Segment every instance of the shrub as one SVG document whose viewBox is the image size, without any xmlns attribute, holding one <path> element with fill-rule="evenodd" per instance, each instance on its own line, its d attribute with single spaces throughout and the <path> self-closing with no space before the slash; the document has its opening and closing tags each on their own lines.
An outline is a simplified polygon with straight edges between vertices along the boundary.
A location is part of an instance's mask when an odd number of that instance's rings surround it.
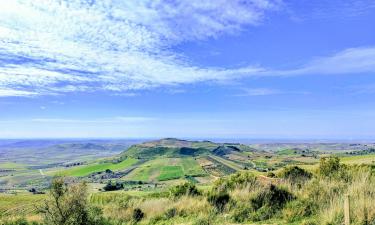
<svg viewBox="0 0 375 225">
<path fill-rule="evenodd" d="M 283 207 L 286 203 L 296 198 L 290 193 L 288 191 L 271 184 L 264 189 L 257 195 L 251 199 L 251 203 L 253 207 L 255 210 L 259 209 L 264 206 L 271 206 L 272 208 L 279 209 Z"/>
<path fill-rule="evenodd" d="M 88 225 L 96 225 L 105 224 L 106 222 L 102 216 L 102 213 L 100 209 L 92 207 L 88 204 L 87 186 L 85 183 L 77 184 L 67 185 L 62 178 L 57 178 L 52 181 L 51 189 L 48 196 L 40 210 L 44 219 L 44 224 L 48 225 L 50 224 L 57 225 L 79 225 L 83 224 Z"/>
<path fill-rule="evenodd" d="M 112 191 L 124 189 L 122 188 L 124 187 L 122 183 L 116 182 L 117 183 L 112 183 L 112 181 L 109 181 L 103 189 L 106 191 Z"/>
<path fill-rule="evenodd" d="M 252 212 L 252 208 L 247 204 L 248 205 L 242 204 L 240 205 L 238 205 L 235 207 L 231 216 L 232 220 L 237 223 L 241 223 L 245 221 L 249 218 L 250 213 Z"/>
<path fill-rule="evenodd" d="M 253 197 L 250 200 L 251 206 L 253 211 L 254 212 L 250 214 L 250 218 L 255 221 L 259 221 L 269 219 L 274 216 L 276 212 L 283 208 L 289 201 L 295 199 L 294 195 L 283 189 L 271 184 L 267 186 Z"/>
<path fill-rule="evenodd" d="M 227 203 L 229 202 L 230 198 L 229 194 L 228 193 L 218 192 L 220 193 L 215 192 L 211 192 L 208 196 L 207 201 L 211 204 L 220 212 L 222 212 L 224 209 Z"/>
<path fill-rule="evenodd" d="M 177 214 L 177 209 L 173 207 L 173 208 L 168 209 L 165 213 L 165 218 L 168 219 L 175 217 Z"/>
<path fill-rule="evenodd" d="M 173 197 L 179 197 L 184 195 L 195 196 L 200 195 L 200 193 L 198 189 L 197 189 L 195 185 L 189 182 L 186 182 L 186 183 L 172 187 L 170 190 L 170 195 Z"/>
<path fill-rule="evenodd" d="M 249 186 L 254 186 L 259 185 L 259 184 L 256 177 L 253 173 L 249 172 L 236 172 L 238 173 L 233 174 L 226 178 L 222 178 L 216 181 L 214 185 L 214 189 L 217 191 L 225 191 L 232 190 L 235 188 L 239 188 Z"/>
<path fill-rule="evenodd" d="M 340 159 L 336 156 L 332 156 L 328 157 L 324 157 L 320 159 L 319 167 L 318 172 L 321 177 L 340 179 L 346 181 L 350 179 L 346 166 L 342 164 L 340 164 Z"/>
<path fill-rule="evenodd" d="M 293 183 L 300 183 L 305 181 L 311 178 L 312 176 L 313 175 L 309 172 L 297 166 L 288 166 L 284 168 L 283 168 L 281 172 L 278 175 L 279 178 L 287 179 L 291 181 Z"/>
<path fill-rule="evenodd" d="M 268 172 L 267 172 L 266 176 L 270 178 L 272 178 L 276 177 L 275 173 L 274 173 L 270 171 Z"/>
<path fill-rule="evenodd" d="M 304 217 L 308 217 L 312 215 L 313 213 L 314 207 L 314 203 L 310 201 L 306 200 L 295 200 L 297 201 L 292 201 L 288 203 L 287 204 L 283 210 L 283 217 L 289 222 L 295 222 L 300 220 L 304 218 Z"/>
<path fill-rule="evenodd" d="M 137 222 L 141 221 L 144 217 L 144 213 L 141 209 L 137 208 L 136 207 L 133 211 L 132 217 L 135 222 Z"/>
<path fill-rule="evenodd" d="M 255 211 L 249 215 L 249 218 L 254 221 L 262 221 L 267 220 L 271 218 L 275 215 L 275 209 L 268 205 L 266 205 L 262 207 Z"/>
</svg>

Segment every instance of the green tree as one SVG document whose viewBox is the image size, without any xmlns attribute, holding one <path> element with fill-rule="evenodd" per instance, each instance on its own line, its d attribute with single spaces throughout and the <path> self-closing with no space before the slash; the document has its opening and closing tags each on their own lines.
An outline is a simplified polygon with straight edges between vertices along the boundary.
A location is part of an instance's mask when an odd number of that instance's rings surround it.
<svg viewBox="0 0 375 225">
<path fill-rule="evenodd" d="M 44 223 L 48 225 L 96 225 L 105 224 L 102 214 L 101 210 L 99 208 L 91 207 L 88 202 L 88 198 L 87 185 L 84 183 L 74 184 L 68 185 L 65 183 L 63 178 L 55 178 L 52 182 L 51 188 L 48 194 L 48 196 L 40 210 L 42 213 L 44 219 Z"/>
</svg>

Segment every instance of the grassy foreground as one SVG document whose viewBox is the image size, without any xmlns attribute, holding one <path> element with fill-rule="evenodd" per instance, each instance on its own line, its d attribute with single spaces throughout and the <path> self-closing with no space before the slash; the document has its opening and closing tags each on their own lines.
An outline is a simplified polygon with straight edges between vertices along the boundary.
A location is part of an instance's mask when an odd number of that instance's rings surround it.
<svg viewBox="0 0 375 225">
<path fill-rule="evenodd" d="M 343 224 L 344 218 L 344 201 L 345 195 L 349 195 L 350 201 L 350 216 L 351 224 L 375 224 L 375 167 L 370 165 L 346 165 L 341 163 L 338 157 L 321 158 L 320 164 L 314 170 L 308 171 L 296 166 L 287 166 L 276 173 L 270 173 L 265 176 L 244 171 L 219 179 L 209 188 L 201 189 L 191 183 L 185 183 L 155 192 L 145 192 L 141 195 L 132 195 L 124 191 L 90 193 L 85 189 L 80 188 L 76 185 L 65 189 L 65 195 L 59 200 L 61 205 L 65 204 L 71 206 L 64 208 L 66 216 L 72 214 L 72 218 L 77 218 L 77 210 L 87 216 L 87 221 L 97 221 L 93 224 L 189 224 L 193 225 L 214 224 L 293 224 L 316 225 L 321 224 L 328 225 Z M 52 224 L 46 214 L 33 211 L 27 207 L 22 211 L 23 205 L 18 205 L 18 212 L 12 214 L 8 211 L 2 214 L 3 218 L 3 224 L 27 224 L 27 221 L 10 223 L 21 216 L 42 224 Z M 36 202 L 43 206 L 41 198 L 50 199 L 52 194 L 47 195 L 32 195 L 27 198 L 17 195 L 14 199 L 1 197 L 14 207 L 18 197 L 26 205 L 31 202 Z M 166 169 L 165 174 L 177 174 L 181 171 L 173 167 Z M 55 212 L 53 206 L 50 200 L 50 212 Z M 54 224 L 79 224 L 78 223 L 56 223 Z M 74 207 L 74 211 L 69 209 Z M 92 224 L 87 222 L 82 224 Z"/>
</svg>

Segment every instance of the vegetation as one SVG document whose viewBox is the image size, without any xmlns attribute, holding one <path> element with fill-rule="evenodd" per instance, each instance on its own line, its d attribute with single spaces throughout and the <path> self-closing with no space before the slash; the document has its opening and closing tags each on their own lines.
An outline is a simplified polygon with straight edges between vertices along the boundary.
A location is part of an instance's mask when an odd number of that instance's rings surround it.
<svg viewBox="0 0 375 225">
<path fill-rule="evenodd" d="M 373 155 L 329 154 L 325 152 L 318 156 L 307 156 L 312 152 L 302 148 L 283 147 L 280 153 L 256 151 L 252 148 L 234 144 L 224 144 L 220 145 L 210 142 L 192 142 L 169 139 L 156 142 L 142 144 L 142 154 L 138 156 L 135 150 L 129 153 L 133 158 L 123 153 L 120 163 L 106 162 L 94 165 L 108 164 L 101 174 L 99 180 L 92 180 L 92 174 L 85 176 L 74 176 L 70 174 L 63 179 L 59 178 L 53 181 L 49 191 L 36 188 L 27 190 L 39 190 L 32 193 L 20 190 L 0 195 L 0 224 L 118 224 L 274 224 L 342 224 L 344 219 L 344 198 L 347 193 L 350 197 L 351 203 L 350 211 L 352 224 L 375 224 L 375 208 L 371 206 L 375 200 L 375 165 L 368 161 L 364 164 L 352 163 L 353 157 L 373 158 Z M 153 153 L 146 158 L 147 145 L 153 152 L 155 146 L 166 148 L 169 155 L 161 156 Z M 64 172 L 85 168 L 91 164 L 84 166 L 76 166 L 64 170 Z M 254 161 L 263 163 L 265 172 L 261 172 Z M 126 172 L 121 173 L 124 167 Z M 275 168 L 271 173 L 270 168 Z M 84 181 L 91 183 L 80 183 Z"/>
<path fill-rule="evenodd" d="M 40 211 L 43 217 L 44 224 L 49 225 L 79 225 L 83 224 L 92 225 L 98 225 L 106 223 L 102 215 L 101 208 L 93 207 L 88 204 L 88 194 L 87 187 L 85 183 L 70 185 L 65 184 L 63 178 L 58 178 L 53 180 L 48 198 L 45 200 L 44 204 L 40 207 Z"/>
<path fill-rule="evenodd" d="M 80 166 L 69 169 L 62 172 L 60 172 L 60 175 L 68 176 L 72 176 L 79 177 L 86 176 L 90 174 L 98 172 L 102 172 L 108 170 L 114 171 L 123 170 L 129 167 L 137 162 L 137 159 L 132 158 L 128 158 L 118 163 L 100 163 L 89 165 Z"/>
</svg>

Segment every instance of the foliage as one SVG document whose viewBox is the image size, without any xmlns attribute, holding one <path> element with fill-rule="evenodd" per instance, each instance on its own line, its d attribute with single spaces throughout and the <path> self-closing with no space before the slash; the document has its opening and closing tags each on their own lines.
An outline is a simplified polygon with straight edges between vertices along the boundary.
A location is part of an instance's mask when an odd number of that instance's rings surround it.
<svg viewBox="0 0 375 225">
<path fill-rule="evenodd" d="M 57 178 L 53 180 L 49 194 L 48 199 L 45 200 L 44 205 L 40 209 L 44 219 L 44 223 L 47 225 L 94 225 L 105 224 L 102 214 L 100 209 L 94 207 L 90 207 L 88 203 L 87 189 L 87 185 L 85 183 L 77 184 L 67 185 L 62 178 Z"/>
<path fill-rule="evenodd" d="M 12 221 L 6 221 L 0 224 L 5 225 L 39 225 L 39 223 L 35 222 L 29 222 L 24 218 L 20 218 Z"/>
<path fill-rule="evenodd" d="M 230 198 L 229 194 L 228 193 L 220 192 L 212 192 L 208 194 L 207 201 L 212 205 L 220 212 L 222 212 L 224 209 L 227 203 L 229 202 Z"/>
<path fill-rule="evenodd" d="M 314 206 L 315 206 L 314 202 L 307 200 L 302 199 L 304 200 L 298 200 L 292 201 L 286 204 L 285 208 L 283 210 L 283 216 L 286 221 L 291 222 L 295 222 L 307 217 L 311 216 L 314 212 Z"/>
<path fill-rule="evenodd" d="M 136 207 L 133 211 L 132 217 L 135 222 L 137 222 L 141 221 L 144 217 L 144 213 L 141 209 L 137 208 Z"/>
<path fill-rule="evenodd" d="M 226 178 L 222 178 L 216 181 L 214 185 L 214 189 L 218 191 L 225 191 L 232 190 L 235 188 L 239 188 L 247 186 L 254 186 L 259 185 L 259 184 L 256 177 L 253 173 L 249 172 L 238 172 L 234 174 L 233 174 Z"/>
<path fill-rule="evenodd" d="M 185 195 L 193 196 L 200 195 L 200 193 L 199 191 L 193 183 L 189 182 L 185 182 L 184 184 L 177 185 L 171 188 L 170 191 L 170 195 L 173 197 L 179 197 Z"/>
<path fill-rule="evenodd" d="M 313 174 L 297 166 L 288 166 L 284 168 L 283 168 L 279 174 L 278 172 L 278 177 L 281 178 L 290 180 L 293 183 L 300 183 L 305 181 L 311 179 L 312 175 Z"/>
<path fill-rule="evenodd" d="M 114 183 L 111 181 L 110 181 L 102 188 L 106 191 L 112 191 L 119 190 L 124 188 L 124 185 L 121 183 L 117 181 Z"/>
<path fill-rule="evenodd" d="M 347 171 L 347 167 L 343 164 L 340 164 L 340 159 L 336 156 L 330 156 L 328 157 L 324 157 L 320 159 L 319 167 L 318 171 L 319 175 L 326 178 L 335 179 L 341 179 L 348 180 L 349 178 Z"/>
<path fill-rule="evenodd" d="M 250 217 L 255 221 L 265 220 L 271 218 L 275 212 L 283 208 L 285 204 L 294 199 L 296 199 L 294 195 L 286 190 L 272 184 L 264 188 L 253 197 L 249 200 L 254 211 L 254 213 Z"/>
</svg>

